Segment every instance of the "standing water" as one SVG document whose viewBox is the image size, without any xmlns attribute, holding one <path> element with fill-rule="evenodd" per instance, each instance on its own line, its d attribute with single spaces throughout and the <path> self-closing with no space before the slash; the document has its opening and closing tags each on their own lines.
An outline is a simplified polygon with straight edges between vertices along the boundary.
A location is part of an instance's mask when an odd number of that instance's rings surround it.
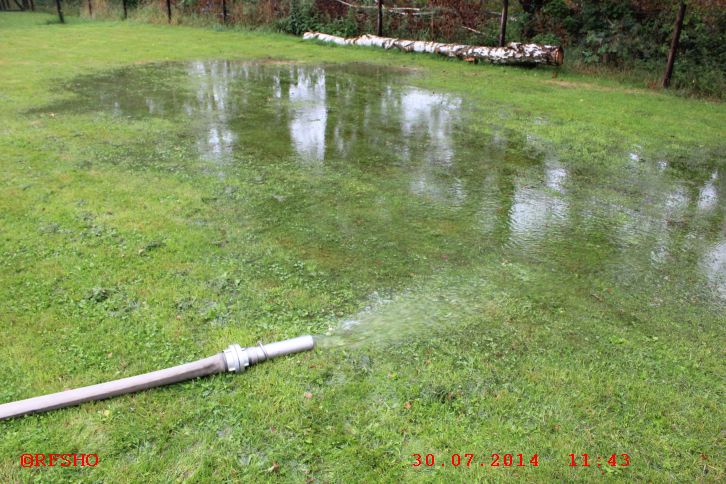
<svg viewBox="0 0 726 484">
<path fill-rule="evenodd" d="M 283 248 L 303 262 L 300 270 L 324 291 L 326 280 L 368 299 L 367 308 L 332 329 L 320 344 L 331 346 L 423 334 L 431 328 L 454 327 L 461 320 L 491 311 L 504 297 L 529 298 L 537 304 L 586 308 L 590 304 L 606 304 L 617 310 L 678 312 L 684 303 L 717 310 L 726 302 L 726 175 L 715 161 L 701 163 L 698 170 L 684 171 L 667 159 L 651 159 L 638 153 L 625 153 L 609 167 L 589 166 L 586 160 L 567 161 L 535 137 L 501 128 L 508 106 L 473 107 L 459 96 L 415 87 L 418 74 L 365 65 L 329 66 L 257 64 L 216 61 L 138 66 L 76 79 L 66 87 L 75 95 L 40 110 L 116 119 L 126 123 L 156 120 L 165 136 L 140 131 L 136 141 L 89 147 L 86 163 L 109 163 L 134 169 L 157 169 L 194 176 L 211 176 L 221 180 L 225 188 L 215 200 L 227 223 Z"/>
</svg>

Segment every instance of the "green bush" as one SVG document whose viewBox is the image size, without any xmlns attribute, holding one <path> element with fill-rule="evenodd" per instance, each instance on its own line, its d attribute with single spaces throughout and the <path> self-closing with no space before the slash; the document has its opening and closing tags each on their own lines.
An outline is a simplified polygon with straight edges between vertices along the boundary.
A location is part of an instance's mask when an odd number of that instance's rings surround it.
<svg viewBox="0 0 726 484">
<path fill-rule="evenodd" d="M 335 35 L 346 37 L 353 36 L 358 34 L 358 27 L 354 12 L 350 9 L 346 17 L 342 17 L 332 20 L 325 28 L 328 33 Z"/>
<path fill-rule="evenodd" d="M 540 44 L 551 45 L 562 45 L 562 39 L 556 35 L 551 33 L 543 33 L 537 35 L 532 38 L 532 42 Z"/>
<path fill-rule="evenodd" d="M 522 16 L 523 23 L 522 36 L 527 40 L 540 43 L 556 43 L 558 38 L 568 51 L 567 63 L 589 67 L 601 66 L 615 68 L 617 72 L 648 72 L 649 82 L 661 75 L 664 69 L 672 36 L 678 2 L 654 1 L 584 0 L 577 2 L 561 0 L 544 0 L 537 3 L 538 7 Z M 726 40 L 726 10 L 706 3 L 689 2 L 680 41 L 672 86 L 683 91 L 715 97 L 726 98 L 726 72 L 723 67 L 726 63 L 726 49 L 722 48 Z"/>
<path fill-rule="evenodd" d="M 284 32 L 299 36 L 307 31 L 328 30 L 319 28 L 321 24 L 316 13 L 313 8 L 314 4 L 299 0 L 291 0 L 290 5 L 290 10 L 289 15 L 278 22 L 278 28 Z"/>
</svg>

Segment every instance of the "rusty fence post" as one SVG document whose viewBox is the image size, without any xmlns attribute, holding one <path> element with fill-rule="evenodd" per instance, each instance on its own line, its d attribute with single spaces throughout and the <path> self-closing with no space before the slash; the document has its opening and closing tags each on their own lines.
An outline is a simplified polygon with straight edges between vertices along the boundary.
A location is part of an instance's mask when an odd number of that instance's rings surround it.
<svg viewBox="0 0 726 484">
<path fill-rule="evenodd" d="M 56 0 L 56 2 L 57 12 L 59 17 L 60 23 L 64 24 L 64 16 L 63 14 L 61 0 Z"/>
<path fill-rule="evenodd" d="M 670 86 L 673 69 L 679 43 L 680 36 L 683 24 L 686 8 L 685 1 L 681 0 L 674 28 L 674 31 L 669 52 L 666 68 L 662 81 L 662 87 L 667 88 Z"/>
<path fill-rule="evenodd" d="M 508 12 L 508 0 L 503 0 L 502 11 L 500 21 L 500 30 L 498 42 L 500 47 L 504 47 L 506 40 L 506 31 Z"/>
</svg>

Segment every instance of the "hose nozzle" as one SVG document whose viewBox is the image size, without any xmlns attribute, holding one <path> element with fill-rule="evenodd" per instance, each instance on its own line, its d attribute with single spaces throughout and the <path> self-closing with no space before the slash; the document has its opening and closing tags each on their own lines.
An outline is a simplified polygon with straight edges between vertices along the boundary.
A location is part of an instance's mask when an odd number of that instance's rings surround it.
<svg viewBox="0 0 726 484">
<path fill-rule="evenodd" d="M 260 341 L 257 346 L 243 348 L 238 344 L 233 344 L 223 351 L 228 371 L 239 373 L 243 372 L 247 367 L 260 362 L 280 356 L 311 350 L 315 347 L 314 337 L 308 335 L 263 345 Z"/>
</svg>

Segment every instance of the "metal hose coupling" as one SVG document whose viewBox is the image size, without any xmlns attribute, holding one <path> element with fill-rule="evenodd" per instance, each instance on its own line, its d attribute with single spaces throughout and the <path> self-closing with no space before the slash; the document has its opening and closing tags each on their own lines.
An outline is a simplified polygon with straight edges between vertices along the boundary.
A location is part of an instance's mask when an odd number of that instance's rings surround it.
<svg viewBox="0 0 726 484">
<path fill-rule="evenodd" d="M 223 351 L 228 372 L 234 372 L 239 373 L 244 371 L 247 367 L 263 361 L 277 357 L 310 350 L 314 349 L 315 345 L 315 341 L 312 336 L 308 335 L 263 345 L 260 341 L 257 346 L 243 348 L 238 344 L 233 344 Z"/>
</svg>

